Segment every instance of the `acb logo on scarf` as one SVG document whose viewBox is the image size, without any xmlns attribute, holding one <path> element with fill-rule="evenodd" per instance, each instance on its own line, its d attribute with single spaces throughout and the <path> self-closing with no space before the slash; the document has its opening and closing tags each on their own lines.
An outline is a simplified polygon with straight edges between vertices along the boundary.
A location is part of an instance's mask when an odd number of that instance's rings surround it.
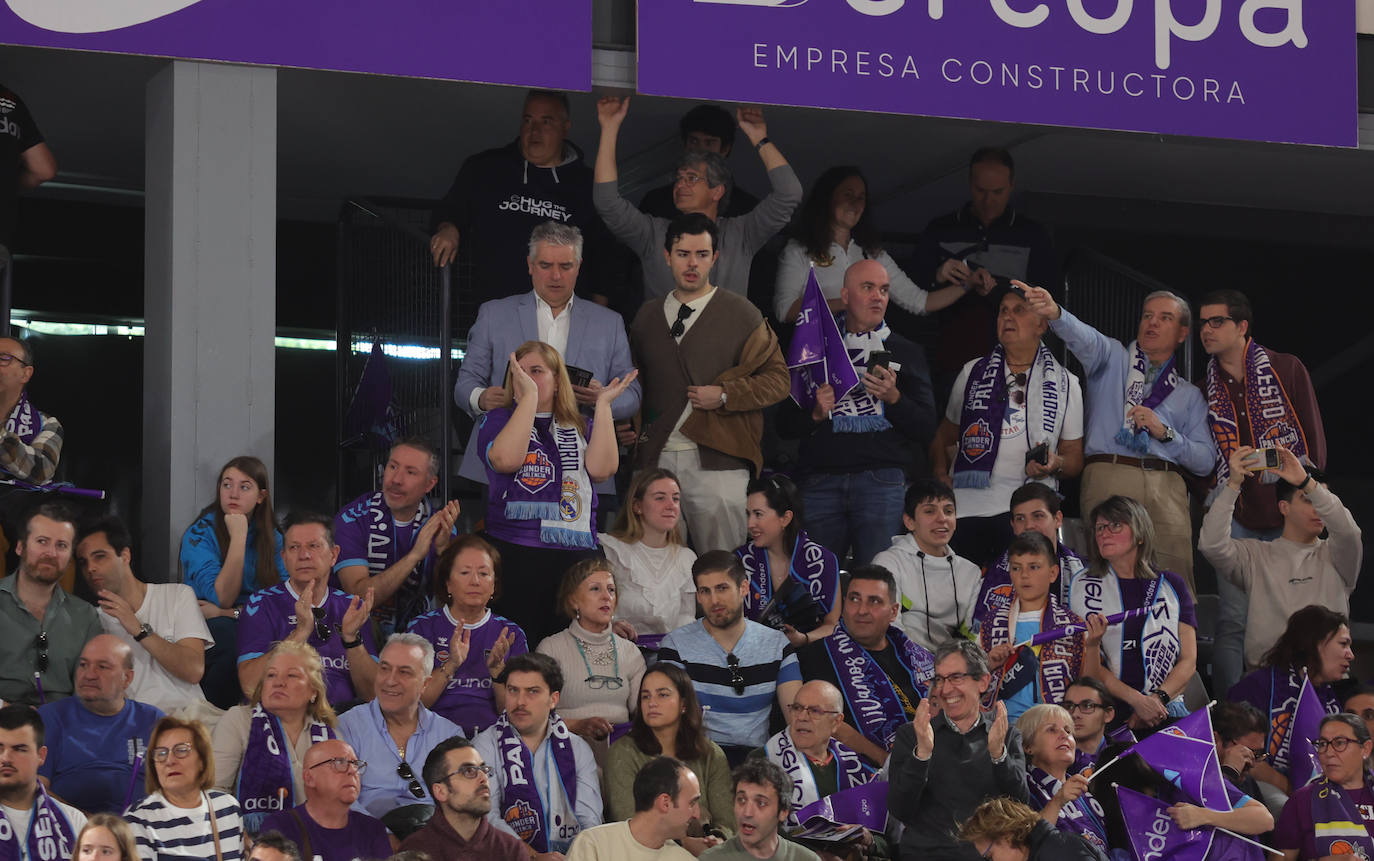
<svg viewBox="0 0 1374 861">
<path fill-rule="evenodd" d="M 518 800 L 503 811 L 502 816 L 504 820 L 521 840 L 529 843 L 540 829 L 539 818 L 527 800 Z"/>
<path fill-rule="evenodd" d="M 990 427 L 986 420 L 980 418 L 972 423 L 963 433 L 960 441 L 962 454 L 970 461 L 976 461 L 992 449 L 993 439 Z"/>
<path fill-rule="evenodd" d="M 548 456 L 545 452 L 538 450 L 527 452 L 524 463 L 520 469 L 517 478 L 518 484 L 532 494 L 537 493 L 547 486 L 554 478 L 554 468 Z"/>
</svg>

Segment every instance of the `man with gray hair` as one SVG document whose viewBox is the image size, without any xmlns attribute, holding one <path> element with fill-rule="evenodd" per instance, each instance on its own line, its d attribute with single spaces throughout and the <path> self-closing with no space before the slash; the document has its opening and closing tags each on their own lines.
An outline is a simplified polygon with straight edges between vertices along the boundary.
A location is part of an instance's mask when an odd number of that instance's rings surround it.
<svg viewBox="0 0 1374 861">
<path fill-rule="evenodd" d="M 434 667 L 435 653 L 432 644 L 425 638 L 413 633 L 397 633 L 390 636 L 380 654 L 375 684 L 376 696 L 373 700 L 349 710 L 338 719 L 338 735 L 350 743 L 360 758 L 373 766 L 363 774 L 360 795 L 352 804 L 353 809 L 380 818 L 398 807 L 417 804 L 432 805 L 433 801 L 420 777 L 420 772 L 431 750 L 446 739 L 463 734 L 461 729 L 447 719 L 426 709 L 421 701 L 421 695 Z"/>
<path fill-rule="evenodd" d="M 775 143 L 770 142 L 761 109 L 740 107 L 737 112 L 738 124 L 758 153 L 767 171 L 772 191 L 748 214 L 737 217 L 721 217 L 720 213 L 728 210 L 732 182 L 729 168 L 719 153 L 687 151 L 679 161 L 673 191 L 674 203 L 681 214 L 700 213 L 718 223 L 720 235 L 716 248 L 720 253 L 710 282 L 746 296 L 753 257 L 789 220 L 802 199 L 802 185 Z M 677 286 L 662 251 L 670 219 L 643 214 L 619 194 L 616 146 L 622 124 L 628 112 L 629 98 L 605 97 L 596 104 L 602 132 L 594 168 L 593 203 L 611 233 L 639 257 L 643 267 L 645 300 L 662 299 Z"/>
<path fill-rule="evenodd" d="M 454 395 L 457 405 L 474 418 L 503 403 L 507 357 L 526 341 L 537 340 L 551 345 L 565 360 L 578 405 L 589 415 L 604 384 L 629 373 L 633 367 L 624 322 L 619 315 L 595 303 L 573 296 L 582 262 L 583 238 L 577 227 L 548 220 L 534 228 L 528 243 L 527 269 L 534 288 L 531 292 L 483 303 L 469 334 L 467 352 L 459 370 Z M 641 385 L 636 379 L 612 405 L 612 416 L 628 429 L 628 419 L 640 409 Z M 473 445 L 468 445 L 459 475 L 484 484 L 486 472 Z M 613 484 L 609 481 L 598 487 L 600 493 L 613 493 Z"/>
<path fill-rule="evenodd" d="M 1148 511 L 1158 538 L 1157 558 L 1164 568 L 1180 575 L 1194 588 L 1191 518 L 1184 472 L 1207 476 L 1215 464 L 1216 450 L 1207 417 L 1207 403 L 1201 392 L 1176 371 L 1174 353 L 1188 338 L 1192 312 L 1184 299 L 1168 291 L 1155 291 L 1145 298 L 1136 340 L 1127 345 L 1104 335 L 1060 307 L 1047 290 L 1014 281 L 1035 313 L 1050 321 L 1050 329 L 1062 338 L 1084 367 L 1086 388 L 1085 467 L 1081 481 L 1081 510 L 1086 513 L 1107 498 L 1118 494 L 1139 500 Z"/>
<path fill-rule="evenodd" d="M 953 832 L 982 802 L 1001 795 L 1028 804 L 1025 759 L 1019 732 L 1009 724 L 1005 703 L 999 700 L 993 712 L 983 713 L 979 705 L 991 681 L 987 655 L 978 643 L 956 638 L 940 645 L 935 652 L 935 674 L 931 680 L 929 697 L 918 704 L 914 720 L 897 731 L 889 761 L 888 810 L 906 826 L 899 845 L 901 858 L 976 861 L 980 854 L 968 844 L 958 842 Z"/>
</svg>

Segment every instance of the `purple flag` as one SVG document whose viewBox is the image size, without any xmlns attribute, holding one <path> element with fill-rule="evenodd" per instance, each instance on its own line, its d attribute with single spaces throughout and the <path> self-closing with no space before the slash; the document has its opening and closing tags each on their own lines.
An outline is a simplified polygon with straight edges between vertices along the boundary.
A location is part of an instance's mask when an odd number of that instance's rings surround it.
<svg viewBox="0 0 1374 861">
<path fill-rule="evenodd" d="M 787 362 L 791 376 L 791 396 L 803 410 L 813 408 L 816 402 L 815 390 L 827 382 L 833 387 L 837 403 L 859 382 L 834 316 L 830 311 L 812 269 L 809 273 L 788 351 Z"/>
<path fill-rule="evenodd" d="M 1304 679 L 1289 730 L 1289 774 L 1291 786 L 1294 790 L 1309 783 L 1313 777 L 1321 774 L 1319 762 L 1311 740 L 1318 737 L 1320 724 L 1326 712 L 1308 677 Z"/>
<path fill-rule="evenodd" d="M 1029 640 L 1016 645 L 1021 646 L 1027 645 L 1035 646 L 1082 633 L 1087 630 L 1086 624 L 1073 624 L 1049 630 L 1036 635 Z M 1119 613 L 1113 614 L 1105 617 L 1106 623 L 1110 626 L 1145 614 L 1149 608 L 1141 607 Z"/>
<path fill-rule="evenodd" d="M 1136 743 L 1121 754 L 1136 753 L 1195 804 L 1217 811 L 1228 811 L 1232 808 L 1217 756 L 1208 706 L 1193 713 Z"/>
<path fill-rule="evenodd" d="M 886 781 L 874 781 L 833 793 L 799 810 L 796 815 L 799 822 L 806 823 L 813 817 L 818 816 L 837 825 L 861 825 L 872 831 L 881 832 L 885 830 L 887 818 L 887 806 L 886 799 L 888 787 Z"/>
<path fill-rule="evenodd" d="M 1167 811 L 1169 804 L 1118 785 L 1116 789 L 1122 815 L 1135 857 L 1152 861 L 1203 861 L 1207 859 L 1212 829 L 1185 830 L 1175 824 Z"/>
<path fill-rule="evenodd" d="M 344 436 L 350 440 L 362 439 L 380 449 L 400 438 L 400 416 L 393 402 L 393 388 L 380 339 L 374 335 L 373 345 L 344 420 Z"/>
</svg>

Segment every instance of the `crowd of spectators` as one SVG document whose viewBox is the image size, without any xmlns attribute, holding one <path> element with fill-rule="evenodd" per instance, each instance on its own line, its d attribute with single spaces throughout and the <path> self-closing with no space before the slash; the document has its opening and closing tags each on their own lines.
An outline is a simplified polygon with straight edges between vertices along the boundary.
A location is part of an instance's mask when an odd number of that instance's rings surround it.
<svg viewBox="0 0 1374 861">
<path fill-rule="evenodd" d="M 1047 230 L 1009 207 L 1016 166 L 1005 150 L 980 150 L 969 160 L 970 203 L 928 225 L 908 274 L 883 250 L 858 167 L 831 167 L 807 195 L 758 109 L 695 108 L 684 117 L 675 181 L 635 206 L 619 193 L 616 143 L 630 99 L 601 98 L 594 167 L 566 138 L 573 118 L 561 93 L 528 94 L 517 140 L 466 160 L 434 217 L 433 263 L 468 255 L 482 300 L 453 397 L 476 420 L 461 473 L 485 485 L 479 529 L 464 535 L 458 501 L 434 499 L 439 453 L 423 438 L 395 440 L 375 488 L 328 515 L 297 505 L 278 521 L 264 463 L 247 453 L 223 464 L 214 500 L 187 521 L 178 583 L 145 583 L 135 572 L 129 532 L 116 516 L 78 522 L 61 503 L 2 507 L 18 564 L 0 586 L 0 858 L 385 859 L 926 859 L 1131 857 L 1142 802 L 1179 833 L 1219 850 L 1258 842 L 1298 859 L 1374 854 L 1374 694 L 1354 677 L 1349 602 L 1362 562 L 1361 530 L 1322 476 L 1327 447 L 1311 383 L 1300 360 L 1257 345 L 1249 299 L 1227 288 L 1192 303 L 1166 290 L 1145 296 L 1135 339 L 1123 344 L 1060 306 Z M 35 357 L 25 341 L 0 337 L 0 468 L 16 480 L 45 485 L 61 458 L 62 426 L 26 399 Z M 830 314 L 852 373 L 811 382 L 787 348 L 788 324 Z M 1224 583 L 1210 663 L 1200 660 L 1195 545 Z M 728 162 L 737 127 L 765 166 L 771 191 L 759 200 L 734 187 Z M 771 308 L 748 299 L 753 260 L 790 222 Z M 944 314 L 936 344 L 890 329 L 889 298 L 914 314 Z M 625 320 L 603 303 L 637 291 L 613 280 L 621 256 L 637 257 L 644 303 Z M 1209 361 L 1197 386 L 1183 377 L 1174 355 L 1197 327 Z M 59 580 L 73 558 L 97 604 L 70 595 Z M 1167 745 L 1180 738 L 1202 746 L 1196 780 Z M 797 447 L 789 474 L 773 470 L 765 451 L 782 440 Z M 1189 494 L 1207 497 L 1200 535 L 1193 534 Z M 1082 367 L 1082 379 L 1045 340 L 1053 332 Z M 1087 535 L 1075 547 L 1063 521 L 1076 508 Z"/>
</svg>

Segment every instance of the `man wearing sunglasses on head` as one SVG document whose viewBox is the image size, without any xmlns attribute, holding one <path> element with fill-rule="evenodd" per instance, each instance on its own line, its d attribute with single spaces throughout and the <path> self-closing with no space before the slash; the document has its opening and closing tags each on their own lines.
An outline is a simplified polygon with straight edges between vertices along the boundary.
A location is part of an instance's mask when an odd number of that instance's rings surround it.
<svg viewBox="0 0 1374 861">
<path fill-rule="evenodd" d="M 0 431 L 0 479 L 11 479 L 39 485 L 52 481 L 56 473 L 64 440 L 63 426 L 55 417 L 39 411 L 28 399 L 26 388 L 35 371 L 34 356 L 27 342 L 11 337 L 0 337 L 0 415 L 5 419 Z M 30 492 L 0 486 L 0 524 L 11 542 L 15 541 L 15 519 L 33 501 Z"/>
<path fill-rule="evenodd" d="M 371 624 L 372 590 L 363 599 L 329 587 L 329 577 L 340 551 L 333 538 L 333 518 L 321 513 L 294 511 L 282 521 L 282 558 L 288 574 L 288 581 L 252 594 L 240 618 L 238 628 L 238 676 L 244 690 L 253 691 L 267 668 L 268 656 L 274 643 L 285 640 L 307 643 L 317 650 L 324 666 L 327 698 L 337 712 L 374 697 L 377 668 L 375 642 Z"/>
<path fill-rule="evenodd" d="M 494 772 L 467 738 L 455 737 L 443 741 L 432 750 L 425 760 L 422 776 L 436 803 L 435 813 L 425 826 L 403 841 L 399 851 L 423 851 L 434 861 L 528 861 L 530 848 L 513 835 L 492 826 L 488 819 L 492 806 L 490 779 Z"/>
<path fill-rule="evenodd" d="M 420 804 L 430 806 L 433 802 L 420 779 L 420 768 L 432 750 L 443 740 L 462 735 L 462 730 L 447 719 L 425 708 L 421 701 L 421 695 L 432 672 L 435 658 L 433 644 L 413 632 L 392 634 L 380 654 L 375 682 L 376 699 L 349 710 L 339 718 L 338 729 L 339 736 L 351 743 L 360 756 L 374 765 L 362 779 L 362 790 L 354 809 L 379 818 L 401 807 Z"/>
<path fill-rule="evenodd" d="M 72 513 L 64 506 L 49 502 L 38 507 L 22 525 L 15 548 L 19 561 L 17 572 L 0 580 L 0 623 L 7 634 L 0 638 L 0 701 L 37 706 L 72 696 L 77 659 L 86 642 L 102 632 L 96 610 L 86 602 L 75 599 L 59 586 L 62 573 L 70 562 L 74 545 L 75 529 Z"/>
<path fill-rule="evenodd" d="M 342 739 L 330 739 L 313 745 L 307 752 L 303 765 L 306 802 L 297 807 L 273 813 L 263 821 L 262 831 L 277 830 L 297 844 L 303 858 L 318 861 L 353 861 L 357 858 L 388 858 L 396 846 L 384 825 L 377 819 L 352 809 L 360 794 L 362 777 L 369 764 L 360 759 L 352 747 Z"/>
</svg>

